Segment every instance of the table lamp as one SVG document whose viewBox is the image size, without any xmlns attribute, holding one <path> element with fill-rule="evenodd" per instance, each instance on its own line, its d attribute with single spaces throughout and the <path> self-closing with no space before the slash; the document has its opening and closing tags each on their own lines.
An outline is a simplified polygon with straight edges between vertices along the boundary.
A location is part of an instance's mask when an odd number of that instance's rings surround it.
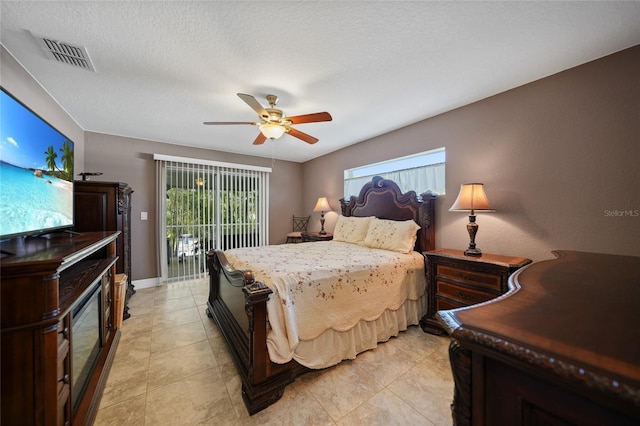
<svg viewBox="0 0 640 426">
<path fill-rule="evenodd" d="M 331 208 L 326 197 L 319 197 L 313 211 L 316 212 L 321 212 L 321 217 L 320 221 L 321 225 L 321 229 L 319 233 L 322 235 L 326 234 L 326 232 L 324 228 L 325 218 L 324 220 L 324 215 L 325 211 L 331 211 Z"/>
<path fill-rule="evenodd" d="M 460 191 L 456 200 L 449 210 L 452 211 L 470 211 L 469 220 L 467 228 L 470 238 L 470 242 L 469 246 L 464 252 L 465 255 L 472 256 L 481 256 L 481 250 L 476 247 L 475 241 L 475 237 L 477 233 L 478 227 L 475 214 L 476 211 L 491 212 L 496 211 L 491 209 L 483 187 L 483 183 L 467 183 L 461 185 Z"/>
</svg>

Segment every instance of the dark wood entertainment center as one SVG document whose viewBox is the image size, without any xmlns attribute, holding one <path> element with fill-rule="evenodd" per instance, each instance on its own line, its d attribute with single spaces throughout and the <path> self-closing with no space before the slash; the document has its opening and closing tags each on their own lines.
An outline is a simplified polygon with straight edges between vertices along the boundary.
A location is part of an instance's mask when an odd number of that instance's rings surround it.
<svg viewBox="0 0 640 426">
<path fill-rule="evenodd" d="M 452 337 L 450 355 L 455 387 L 452 407 L 454 425 L 640 425 L 640 311 L 637 304 L 640 299 L 640 257 L 569 251 L 554 251 L 557 259 L 534 263 L 516 272 L 511 281 L 513 287 L 506 295 L 477 306 L 438 312 L 437 316 Z"/>
<path fill-rule="evenodd" d="M 120 337 L 120 330 L 114 327 L 113 290 L 117 262 L 116 241 L 120 232 L 57 233 L 36 237 L 22 237 L 2 242 L 1 273 L 1 424 L 6 425 L 87 425 L 93 422 Z"/>
</svg>

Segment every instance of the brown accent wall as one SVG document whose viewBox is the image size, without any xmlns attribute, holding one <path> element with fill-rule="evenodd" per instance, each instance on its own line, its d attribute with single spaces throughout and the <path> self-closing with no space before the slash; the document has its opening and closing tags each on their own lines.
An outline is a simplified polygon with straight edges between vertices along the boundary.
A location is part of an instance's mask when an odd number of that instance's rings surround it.
<svg viewBox="0 0 640 426">
<path fill-rule="evenodd" d="M 438 247 L 466 248 L 469 240 L 465 227 L 469 217 L 464 213 L 448 211 L 458 193 L 460 184 L 467 182 L 484 182 L 487 195 L 497 213 L 476 215 L 479 228 L 476 243 L 482 251 L 523 256 L 538 260 L 552 257 L 551 249 L 568 249 L 618 254 L 637 255 L 640 228 L 640 45 L 631 48 L 369 140 L 305 163 L 303 169 L 303 205 L 312 205 L 317 196 L 327 196 L 338 211 L 338 198 L 343 196 L 343 173 L 345 169 L 440 147 L 446 147 L 446 194 L 437 201 L 436 243 Z M 334 225 L 337 213 L 332 213 L 326 221 L 330 228 Z M 311 225 L 319 229 L 317 213 Z"/>
</svg>

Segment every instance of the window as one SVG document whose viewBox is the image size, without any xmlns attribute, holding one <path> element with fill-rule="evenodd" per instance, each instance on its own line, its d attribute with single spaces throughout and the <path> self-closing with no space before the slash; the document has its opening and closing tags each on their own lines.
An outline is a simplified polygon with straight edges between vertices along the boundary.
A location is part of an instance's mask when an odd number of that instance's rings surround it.
<svg viewBox="0 0 640 426">
<path fill-rule="evenodd" d="M 445 193 L 445 174 L 446 154 L 445 147 L 407 156 L 345 170 L 344 175 L 344 196 L 348 197 L 353 195 L 357 196 L 363 185 L 368 182 L 375 176 L 379 176 L 395 181 L 403 192 L 412 190 L 419 194 L 429 191 L 440 196 Z"/>
</svg>

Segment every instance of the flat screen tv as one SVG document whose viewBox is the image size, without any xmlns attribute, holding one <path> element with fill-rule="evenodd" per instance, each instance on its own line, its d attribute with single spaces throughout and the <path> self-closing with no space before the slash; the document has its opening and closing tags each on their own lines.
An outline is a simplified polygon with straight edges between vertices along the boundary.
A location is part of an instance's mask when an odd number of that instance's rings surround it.
<svg viewBox="0 0 640 426">
<path fill-rule="evenodd" d="M 40 235 L 72 227 L 74 223 L 73 209 L 74 143 L 4 89 L 0 89 L 0 240 L 30 235 Z"/>
</svg>

